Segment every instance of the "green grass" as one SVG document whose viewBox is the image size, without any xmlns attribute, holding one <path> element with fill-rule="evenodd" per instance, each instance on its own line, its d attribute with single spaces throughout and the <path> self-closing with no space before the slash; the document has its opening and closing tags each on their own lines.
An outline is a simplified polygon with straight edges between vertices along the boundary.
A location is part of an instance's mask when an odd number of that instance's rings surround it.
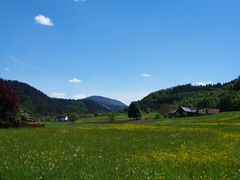
<svg viewBox="0 0 240 180">
<path fill-rule="evenodd" d="M 80 120 L 77 122 L 110 122 L 111 120 L 111 115 L 104 115 L 102 116 L 90 117 L 78 119 Z M 128 115 L 124 113 L 116 113 L 114 117 L 114 121 L 126 121 L 131 119 L 127 117 L 129 116 Z M 150 113 L 144 113 L 142 117 L 142 119 L 146 119 L 150 120 L 155 118 L 155 115 L 158 113 L 152 112 Z"/>
<path fill-rule="evenodd" d="M 41 129 L 14 129 L 0 130 L 0 179 L 111 179 L 220 179 L 240 179 L 240 112 L 234 112 L 210 116 L 180 119 L 165 119 L 148 124 L 102 125 L 58 124 L 52 123 Z"/>
<path fill-rule="evenodd" d="M 83 118 L 79 119 L 79 122 L 110 122 L 111 118 L 111 115 L 105 115 L 101 116 L 91 117 Z M 128 116 L 126 115 L 128 114 L 120 113 L 118 115 L 117 113 L 114 117 L 114 120 L 117 121 L 124 121 L 129 120 Z"/>
</svg>

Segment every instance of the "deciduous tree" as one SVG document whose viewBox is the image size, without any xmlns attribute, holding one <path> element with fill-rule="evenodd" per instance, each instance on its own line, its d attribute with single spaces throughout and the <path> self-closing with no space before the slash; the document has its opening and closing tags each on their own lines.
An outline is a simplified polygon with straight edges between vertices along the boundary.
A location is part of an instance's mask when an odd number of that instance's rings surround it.
<svg viewBox="0 0 240 180">
<path fill-rule="evenodd" d="M 0 80 L 0 126 L 5 127 L 16 126 L 19 124 L 19 120 L 16 117 L 19 110 L 19 99 L 10 87 L 3 82 L 5 81 Z"/>
<path fill-rule="evenodd" d="M 73 123 L 79 119 L 79 115 L 77 113 L 73 112 L 68 114 L 69 118 L 69 121 Z"/>
</svg>

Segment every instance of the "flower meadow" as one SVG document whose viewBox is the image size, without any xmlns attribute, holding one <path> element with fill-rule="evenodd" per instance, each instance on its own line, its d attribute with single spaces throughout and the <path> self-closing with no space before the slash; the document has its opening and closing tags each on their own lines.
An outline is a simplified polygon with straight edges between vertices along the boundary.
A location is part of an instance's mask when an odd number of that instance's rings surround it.
<svg viewBox="0 0 240 180">
<path fill-rule="evenodd" d="M 0 129 L 0 179 L 240 179 L 240 113 L 234 113 L 209 117 L 172 120 L 167 120 L 146 124 L 93 125 L 69 124 L 46 124 L 46 128 L 32 129 Z"/>
</svg>

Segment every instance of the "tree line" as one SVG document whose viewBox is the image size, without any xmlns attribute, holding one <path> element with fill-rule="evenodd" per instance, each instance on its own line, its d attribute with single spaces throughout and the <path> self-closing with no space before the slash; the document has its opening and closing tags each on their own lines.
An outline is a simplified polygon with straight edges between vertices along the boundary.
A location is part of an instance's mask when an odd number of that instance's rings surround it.
<svg viewBox="0 0 240 180">
<path fill-rule="evenodd" d="M 152 93 L 140 101 L 140 105 L 143 110 L 147 112 L 152 111 L 158 111 L 162 104 L 168 104 L 176 108 L 183 106 L 195 108 L 218 108 L 222 111 L 240 111 L 240 77 L 228 83 L 222 84 L 219 83 L 214 85 L 200 86 L 194 86 L 190 84 L 178 86 L 159 91 Z"/>
</svg>

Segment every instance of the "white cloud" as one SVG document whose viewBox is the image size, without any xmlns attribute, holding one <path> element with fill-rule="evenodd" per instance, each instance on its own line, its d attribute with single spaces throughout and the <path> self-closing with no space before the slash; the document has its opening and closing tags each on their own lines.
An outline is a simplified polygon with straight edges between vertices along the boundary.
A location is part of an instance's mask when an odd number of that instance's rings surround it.
<svg viewBox="0 0 240 180">
<path fill-rule="evenodd" d="M 82 80 L 81 80 L 77 78 L 72 78 L 74 79 L 69 80 L 69 83 L 82 83 Z"/>
<path fill-rule="evenodd" d="M 66 98 L 66 94 L 64 93 L 59 92 L 56 92 L 52 93 L 51 97 L 55 98 L 59 98 L 63 99 Z"/>
<path fill-rule="evenodd" d="M 50 18 L 40 14 L 41 15 L 39 15 L 35 17 L 35 21 L 39 24 L 47 26 L 53 26 L 54 25 L 51 19 Z"/>
<path fill-rule="evenodd" d="M 77 95 L 70 96 L 62 92 L 54 92 L 50 95 L 52 98 L 67 99 L 71 99 L 76 100 L 83 99 L 87 98 L 87 95 L 83 93 L 75 94 Z"/>
<path fill-rule="evenodd" d="M 200 86 L 204 86 L 212 84 L 216 84 L 215 83 L 211 81 L 203 82 L 199 81 L 201 82 L 197 82 L 193 85 Z"/>
<path fill-rule="evenodd" d="M 88 96 L 87 95 L 82 93 L 83 94 L 78 94 L 72 97 L 72 99 L 78 100 L 79 99 L 84 99 Z"/>
<path fill-rule="evenodd" d="M 149 74 L 145 73 L 141 75 L 143 76 L 141 77 L 148 78 L 153 77 Z"/>
<path fill-rule="evenodd" d="M 10 71 L 10 68 L 7 67 L 3 69 L 6 71 Z"/>
</svg>

